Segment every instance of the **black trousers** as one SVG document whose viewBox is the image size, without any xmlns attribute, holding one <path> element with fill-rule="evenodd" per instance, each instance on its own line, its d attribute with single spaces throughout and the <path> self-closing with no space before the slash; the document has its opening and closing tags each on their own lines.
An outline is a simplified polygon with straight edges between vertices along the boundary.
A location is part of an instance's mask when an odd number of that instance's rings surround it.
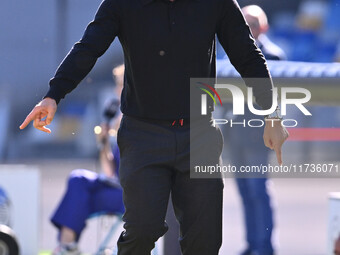
<svg viewBox="0 0 340 255">
<path fill-rule="evenodd" d="M 180 244 L 183 255 L 217 255 L 222 242 L 222 206 L 223 184 L 222 179 L 190 179 L 190 128 L 186 122 L 182 126 L 178 124 L 172 125 L 166 122 L 148 121 L 124 116 L 118 134 L 118 142 L 121 157 L 120 166 L 120 179 L 123 190 L 123 197 L 126 210 L 123 218 L 125 228 L 118 241 L 118 255 L 150 255 L 158 238 L 165 234 L 168 228 L 165 219 L 170 192 L 177 220 L 180 224 Z M 216 139 L 220 139 L 221 134 L 219 130 L 211 126 L 209 120 L 204 122 L 207 127 L 202 127 L 202 132 L 199 139 L 205 140 L 206 148 L 216 148 Z M 217 148 L 215 153 L 220 155 L 221 149 Z"/>
</svg>

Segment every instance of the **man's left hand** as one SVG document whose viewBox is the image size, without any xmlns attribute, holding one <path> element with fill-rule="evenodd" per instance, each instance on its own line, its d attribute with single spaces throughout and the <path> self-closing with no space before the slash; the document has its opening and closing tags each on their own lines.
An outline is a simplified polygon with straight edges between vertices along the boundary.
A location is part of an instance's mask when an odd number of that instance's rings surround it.
<svg viewBox="0 0 340 255">
<path fill-rule="evenodd" d="M 288 138 L 289 134 L 285 127 L 281 125 L 281 120 L 279 119 L 266 119 L 265 122 L 266 123 L 263 137 L 265 146 L 275 151 L 276 153 L 277 159 L 279 164 L 282 165 L 282 146 L 286 139 Z"/>
</svg>

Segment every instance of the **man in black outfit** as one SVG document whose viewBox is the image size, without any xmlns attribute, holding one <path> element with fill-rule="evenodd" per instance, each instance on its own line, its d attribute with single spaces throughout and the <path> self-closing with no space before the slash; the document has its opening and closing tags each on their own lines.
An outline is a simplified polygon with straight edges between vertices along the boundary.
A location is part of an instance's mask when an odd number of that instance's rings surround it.
<svg viewBox="0 0 340 255">
<path fill-rule="evenodd" d="M 125 59 L 125 82 L 121 100 L 121 109 L 124 114 L 118 134 L 118 140 L 121 156 L 120 177 L 126 210 L 124 217 L 125 229 L 118 241 L 118 255 L 148 255 L 154 246 L 154 242 L 166 232 L 165 214 L 170 192 L 176 215 L 180 225 L 180 242 L 183 255 L 217 255 L 222 241 L 222 202 L 223 184 L 221 179 L 190 179 L 190 131 L 189 124 L 190 110 L 190 77 L 215 77 L 215 38 L 216 34 L 234 65 L 243 77 L 254 77 L 268 78 L 268 83 L 252 84 L 257 103 L 264 109 L 270 109 L 272 102 L 272 85 L 264 57 L 256 46 L 237 3 L 233 0 L 104 0 L 98 10 L 94 20 L 88 26 L 81 40 L 75 45 L 59 67 L 55 75 L 50 82 L 50 89 L 44 98 L 31 112 L 19 128 L 24 129 L 32 120 L 35 128 L 45 132 L 52 132 L 45 126 L 51 123 L 59 102 L 67 93 L 71 92 L 88 73 L 94 65 L 96 61 L 108 48 L 117 35 L 123 47 Z M 279 121 L 274 121 L 274 125 L 267 123 L 264 135 L 265 144 L 276 151 L 281 165 L 281 147 L 288 134 Z M 204 132 L 197 137 L 203 141 L 210 141 L 209 136 L 222 145 L 220 131 L 210 125 L 211 118 L 202 118 L 199 122 Z M 211 142 L 204 146 L 215 150 L 214 160 L 217 164 L 222 149 Z"/>
</svg>

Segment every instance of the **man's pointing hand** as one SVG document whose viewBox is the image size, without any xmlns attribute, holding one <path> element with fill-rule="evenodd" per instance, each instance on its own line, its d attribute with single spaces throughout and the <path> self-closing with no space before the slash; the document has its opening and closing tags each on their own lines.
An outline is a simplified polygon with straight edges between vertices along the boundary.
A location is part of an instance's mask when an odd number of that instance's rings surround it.
<svg viewBox="0 0 340 255">
<path fill-rule="evenodd" d="M 51 124 L 57 109 L 57 105 L 55 100 L 50 98 L 45 98 L 33 108 L 33 109 L 28 115 L 24 121 L 20 126 L 20 129 L 24 129 L 32 120 L 33 122 L 33 126 L 37 129 L 47 133 L 51 133 L 51 129 L 44 127 L 47 125 Z"/>
<path fill-rule="evenodd" d="M 277 119 L 268 119 L 265 121 L 266 123 L 263 137 L 265 146 L 275 151 L 279 165 L 282 165 L 282 146 L 286 139 L 288 138 L 289 134 L 285 127 L 282 126 L 281 120 Z"/>
</svg>

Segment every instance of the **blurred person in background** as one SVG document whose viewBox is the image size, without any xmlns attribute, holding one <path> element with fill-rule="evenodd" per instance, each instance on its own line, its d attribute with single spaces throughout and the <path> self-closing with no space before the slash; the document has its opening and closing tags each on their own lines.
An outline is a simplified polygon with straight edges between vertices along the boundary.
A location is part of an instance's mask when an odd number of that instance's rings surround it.
<svg viewBox="0 0 340 255">
<path fill-rule="evenodd" d="M 50 89 L 42 101 L 38 103 L 20 126 L 22 130 L 32 121 L 35 128 L 48 133 L 52 132 L 45 126 L 51 123 L 57 110 L 57 104 L 83 80 L 93 67 L 99 57 L 103 55 L 117 36 L 124 51 L 125 66 L 124 87 L 121 99 L 121 108 L 123 115 L 117 138 L 121 155 L 120 168 L 120 182 L 123 188 L 124 206 L 124 229 L 118 241 L 118 255 L 149 255 L 157 240 L 167 232 L 168 228 L 165 219 L 170 193 L 176 216 L 180 224 L 180 242 L 183 255 L 218 255 L 222 242 L 222 225 L 223 181 L 221 177 L 213 178 L 190 178 L 191 151 L 195 151 L 196 162 L 206 165 L 218 165 L 223 145 L 223 140 L 219 128 L 213 125 L 212 106 L 206 115 L 202 115 L 199 107 L 190 107 L 190 78 L 197 77 L 216 78 L 215 39 L 216 35 L 242 77 L 262 77 L 264 82 L 256 84 L 247 84 L 253 88 L 256 100 L 262 109 L 274 111 L 266 117 L 278 121 L 266 121 L 264 136 L 265 145 L 276 151 L 278 163 L 282 164 L 282 146 L 289 134 L 277 117 L 278 111 L 271 109 L 273 101 L 273 86 L 265 59 L 257 47 L 236 0 L 163 1 L 147 0 L 135 1 L 113 0 L 103 0 L 94 19 L 88 26 L 82 38 L 72 49 L 59 67 L 55 75 L 50 82 Z M 190 140 L 190 134 L 195 127 L 199 127 L 195 139 Z M 197 89 L 197 99 L 201 99 L 201 92 Z M 211 107 L 214 100 L 209 100 Z M 192 119 L 196 125 L 190 124 Z"/>
<path fill-rule="evenodd" d="M 59 229 L 58 238 L 58 245 L 52 254 L 55 255 L 80 255 L 78 247 L 78 243 L 80 236 L 86 225 L 86 221 L 91 215 L 108 213 L 122 215 L 124 211 L 122 196 L 122 190 L 118 181 L 119 159 L 119 150 L 116 141 L 116 132 L 119 126 L 121 117 L 119 98 L 123 86 L 124 64 L 113 69 L 113 74 L 115 82 L 115 97 L 106 102 L 104 109 L 104 121 L 100 127 L 96 127 L 95 131 L 98 145 L 100 151 L 99 156 L 102 173 L 98 173 L 83 169 L 77 169 L 72 171 L 68 179 L 67 189 L 59 205 L 53 215 L 50 221 Z"/>
<path fill-rule="evenodd" d="M 260 6 L 254 5 L 249 5 L 242 8 L 242 12 L 249 26 L 258 46 L 267 60 L 286 60 L 286 55 L 282 49 L 271 41 L 266 34 L 269 29 L 268 19 L 266 14 Z"/>
<path fill-rule="evenodd" d="M 268 180 L 261 175 L 258 179 L 257 177 L 236 178 L 237 185 L 242 201 L 243 205 L 247 244 L 248 246 L 242 255 L 270 255 L 275 254 L 272 243 L 273 217 L 273 212 L 271 207 L 270 198 L 267 188 Z M 239 169 L 241 166 L 264 165 L 268 165 L 268 158 L 270 150 L 265 146 L 261 138 L 264 131 L 263 127 L 242 127 L 238 126 L 232 127 L 226 125 L 224 135 L 226 136 L 227 144 L 230 148 L 230 162 Z M 265 33 L 267 32 L 269 27 L 266 15 L 260 7 L 255 5 L 242 7 L 242 11 L 254 37 L 258 46 L 267 60 L 281 60 L 285 59 L 285 54 L 281 49 L 269 40 Z M 245 107 L 245 116 L 232 116 L 233 121 L 240 122 L 244 120 L 257 119 L 258 117 L 249 111 L 248 107 Z M 230 115 L 229 110 L 226 114 Z"/>
</svg>

